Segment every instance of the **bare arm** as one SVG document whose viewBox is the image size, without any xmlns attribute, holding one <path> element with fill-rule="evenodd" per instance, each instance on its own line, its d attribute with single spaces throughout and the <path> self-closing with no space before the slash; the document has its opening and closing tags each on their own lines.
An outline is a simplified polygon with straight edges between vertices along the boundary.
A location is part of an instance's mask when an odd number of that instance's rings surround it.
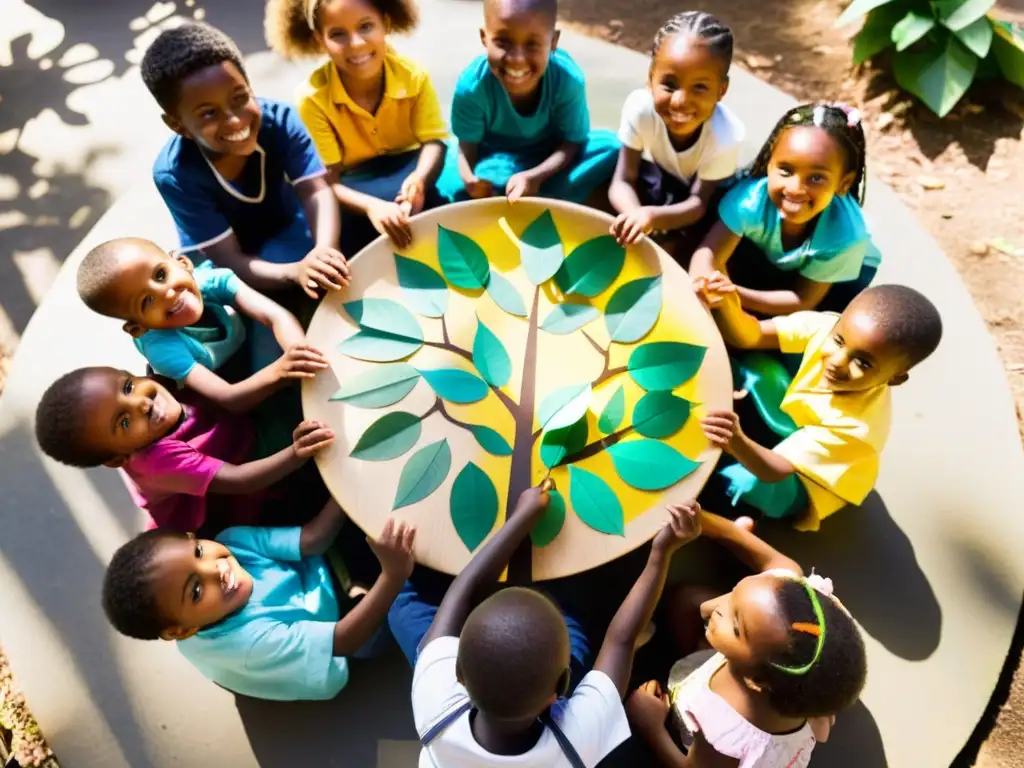
<svg viewBox="0 0 1024 768">
<path fill-rule="evenodd" d="M 209 492 L 229 495 L 249 494 L 265 489 L 293 472 L 319 451 L 333 443 L 333 433 L 324 424 L 314 421 L 303 421 L 293 433 L 293 444 L 266 458 L 238 465 L 224 464 L 218 471 L 209 486 Z"/>
<path fill-rule="evenodd" d="M 284 384 L 284 380 L 279 376 L 276 366 L 272 364 L 241 381 L 233 384 L 229 383 L 215 372 L 197 363 L 193 367 L 184 380 L 185 385 L 229 412 L 238 414 L 247 412 L 260 403 Z"/>
<path fill-rule="evenodd" d="M 436 181 L 442 170 L 447 148 L 443 141 L 431 141 L 424 144 L 420 153 L 416 168 L 414 172 L 428 186 Z"/>
<path fill-rule="evenodd" d="M 544 182 L 571 164 L 580 150 L 581 145 L 573 142 L 562 142 L 543 162 L 525 172 L 539 185 Z"/>
<path fill-rule="evenodd" d="M 203 248 L 203 253 L 219 266 L 231 269 L 243 282 L 260 290 L 277 290 L 294 284 L 297 268 L 296 263 L 284 264 L 275 264 L 243 252 L 235 234 L 231 233 L 223 239 L 212 245 Z"/>
<path fill-rule="evenodd" d="M 719 181 L 709 181 L 697 179 L 692 186 L 690 196 L 684 200 L 670 205 L 660 207 L 655 218 L 655 229 L 672 230 L 686 227 L 700 220 L 705 216 L 712 197 L 719 185 Z"/>
<path fill-rule="evenodd" d="M 341 228 L 340 215 L 336 199 L 326 176 L 322 175 L 307 179 L 297 184 L 294 188 L 305 213 L 316 246 L 333 249 L 338 249 Z"/>
<path fill-rule="evenodd" d="M 745 311 L 735 293 L 723 296 L 721 301 L 713 306 L 713 314 L 724 339 L 728 345 L 742 349 L 779 349 L 779 344 L 777 330 L 774 320 L 759 320 Z"/>
<path fill-rule="evenodd" d="M 278 343 L 282 349 L 286 350 L 296 345 L 305 343 L 306 337 L 298 321 L 290 312 L 273 300 L 243 284 L 238 291 L 235 298 L 235 304 L 239 310 L 264 326 L 271 328 Z"/>
<path fill-rule="evenodd" d="M 300 553 L 302 557 L 307 557 L 321 555 L 325 553 L 336 538 L 346 519 L 345 514 L 334 499 L 330 499 L 317 515 L 310 521 L 302 526 L 300 536 Z"/>
<path fill-rule="evenodd" d="M 736 432 L 726 449 L 728 453 L 761 481 L 769 483 L 780 482 L 796 472 L 795 468 L 790 461 L 778 453 L 753 441 L 738 428 Z"/>
<path fill-rule="evenodd" d="M 701 515 L 702 535 L 714 540 L 721 544 L 756 573 L 779 568 L 790 570 L 799 574 L 803 573 L 799 564 L 772 547 L 753 533 L 718 515 L 702 510 Z"/>
<path fill-rule="evenodd" d="M 458 168 L 460 176 L 464 184 L 469 184 L 476 181 L 475 171 L 475 167 L 479 159 L 479 145 L 472 143 L 460 141 L 458 144 Z"/>
<path fill-rule="evenodd" d="M 376 197 L 358 191 L 342 184 L 340 180 L 340 168 L 336 166 L 328 170 L 328 180 L 336 200 L 343 206 L 358 213 L 365 215 L 370 207 L 380 201 Z"/>
<path fill-rule="evenodd" d="M 642 207 L 635 188 L 642 158 L 642 152 L 623 145 L 620 150 L 616 166 L 609 189 L 609 202 L 617 213 L 628 213 Z"/>
<path fill-rule="evenodd" d="M 742 238 L 730 230 L 724 223 L 719 220 L 714 224 L 702 243 L 693 254 L 689 271 L 691 276 L 696 277 L 708 276 L 715 271 L 725 272 L 725 267 L 728 260 L 732 255 Z"/>
<path fill-rule="evenodd" d="M 816 308 L 829 292 L 833 284 L 816 282 L 800 276 L 793 289 L 765 291 L 736 286 L 744 309 L 767 315 L 783 315 Z"/>
</svg>

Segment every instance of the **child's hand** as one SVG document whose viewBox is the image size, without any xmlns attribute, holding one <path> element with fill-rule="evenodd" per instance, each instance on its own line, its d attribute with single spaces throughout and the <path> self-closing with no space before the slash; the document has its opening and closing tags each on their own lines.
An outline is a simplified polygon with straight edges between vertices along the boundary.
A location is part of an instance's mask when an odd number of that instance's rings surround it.
<svg viewBox="0 0 1024 768">
<path fill-rule="evenodd" d="M 549 491 L 554 489 L 554 481 L 549 478 L 539 486 L 529 488 L 521 493 L 510 518 L 523 516 L 532 517 L 537 517 L 541 511 L 547 507 L 549 500 Z"/>
<path fill-rule="evenodd" d="M 701 425 L 705 435 L 713 445 L 723 449 L 728 450 L 735 438 L 742 433 L 739 422 L 738 416 L 734 411 L 712 410 L 701 421 Z"/>
<path fill-rule="evenodd" d="M 388 518 L 380 535 L 376 540 L 367 537 L 367 542 L 380 563 L 383 575 L 402 582 L 409 578 L 415 566 L 413 551 L 415 536 L 415 528 L 404 523 L 399 523 L 397 527 L 393 518 Z"/>
<path fill-rule="evenodd" d="M 366 214 L 374 228 L 380 233 L 388 236 L 401 248 L 407 248 L 412 243 L 412 234 L 407 215 L 399 203 L 380 200 L 374 203 L 367 209 Z"/>
<path fill-rule="evenodd" d="M 651 680 L 636 689 L 626 702 L 626 711 L 630 722 L 635 728 L 643 733 L 654 733 L 665 728 L 666 720 L 670 710 L 670 702 L 668 693 L 663 690 L 657 681 Z"/>
<path fill-rule="evenodd" d="M 609 231 L 619 245 L 630 245 L 638 243 L 643 237 L 651 233 L 656 217 L 656 208 L 649 206 L 645 206 L 619 215 L 612 224 Z"/>
<path fill-rule="evenodd" d="M 468 195 L 473 199 L 485 199 L 494 195 L 493 183 L 485 179 L 481 179 L 474 176 L 463 183 Z"/>
<path fill-rule="evenodd" d="M 290 348 L 274 363 L 278 380 L 294 378 L 314 378 L 317 373 L 328 368 L 329 364 L 325 356 L 317 349 L 307 344 L 300 344 Z"/>
<path fill-rule="evenodd" d="M 653 551 L 659 551 L 665 555 L 670 555 L 686 544 L 698 538 L 701 533 L 700 505 L 694 500 L 691 501 L 666 507 L 670 517 L 655 537 L 652 546 Z"/>
<path fill-rule="evenodd" d="M 295 276 L 296 283 L 313 299 L 319 299 L 317 289 L 330 290 L 338 290 L 349 284 L 349 268 L 345 257 L 337 249 L 320 246 L 315 246 L 297 266 Z"/>
<path fill-rule="evenodd" d="M 540 182 L 528 172 L 521 172 L 513 175 L 508 181 L 506 187 L 506 194 L 509 204 L 517 202 L 520 198 L 536 196 L 540 189 Z"/>
<path fill-rule="evenodd" d="M 293 433 L 293 449 L 296 457 L 304 459 L 310 458 L 321 450 L 332 444 L 335 434 L 322 422 L 307 420 L 300 423 Z"/>
<path fill-rule="evenodd" d="M 736 285 L 731 280 L 728 276 L 716 270 L 706 277 L 695 277 L 692 281 L 694 291 L 706 306 L 710 309 L 720 308 L 730 301 L 739 304 L 740 300 Z"/>
<path fill-rule="evenodd" d="M 415 172 L 407 176 L 402 183 L 400 191 L 395 201 L 400 204 L 406 203 L 408 207 L 406 211 L 406 215 L 414 215 L 418 213 L 422 210 L 425 203 L 425 182 L 419 174 Z"/>
</svg>

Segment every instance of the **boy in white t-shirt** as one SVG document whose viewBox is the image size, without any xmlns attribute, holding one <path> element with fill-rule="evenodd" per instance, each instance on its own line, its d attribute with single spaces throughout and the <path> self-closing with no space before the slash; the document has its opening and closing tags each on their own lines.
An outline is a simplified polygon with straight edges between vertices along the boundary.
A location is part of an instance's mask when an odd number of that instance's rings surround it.
<svg viewBox="0 0 1024 768">
<path fill-rule="evenodd" d="M 632 244 L 653 233 L 669 235 L 658 239 L 679 259 L 688 259 L 690 254 L 681 247 L 684 233 L 686 242 L 699 243 L 697 225 L 714 206 L 713 199 L 722 182 L 735 175 L 744 128 L 735 114 L 720 102 L 728 88 L 733 45 L 732 30 L 706 12 L 690 11 L 675 15 L 655 35 L 647 87 L 632 92 L 624 104 L 619 132 L 622 147 L 609 192 L 609 201 L 618 214 L 610 230 L 620 244 Z"/>
<path fill-rule="evenodd" d="M 512 555 L 541 516 L 549 500 L 546 487 L 525 490 L 504 526 L 474 557 L 450 587 L 421 643 L 411 688 L 415 723 L 423 745 L 419 768 L 463 768 L 501 765 L 534 768 L 593 768 L 630 735 L 622 700 L 627 689 L 637 638 L 649 621 L 662 591 L 673 552 L 700 534 L 696 504 L 672 508 L 669 521 L 655 537 L 646 567 L 611 622 L 592 671 L 581 680 L 567 700 L 570 676 L 570 640 L 562 613 L 548 598 L 531 589 L 506 587 L 473 608 L 474 593 L 497 580 Z"/>
</svg>

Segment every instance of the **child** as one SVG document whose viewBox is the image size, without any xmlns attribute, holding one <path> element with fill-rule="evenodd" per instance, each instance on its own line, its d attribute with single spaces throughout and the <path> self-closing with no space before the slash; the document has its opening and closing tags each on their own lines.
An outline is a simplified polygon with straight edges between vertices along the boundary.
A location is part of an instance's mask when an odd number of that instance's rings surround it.
<svg viewBox="0 0 1024 768">
<path fill-rule="evenodd" d="M 696 10 L 675 14 L 655 35 L 647 87 L 634 91 L 624 104 L 619 135 L 622 146 L 608 197 L 618 215 L 610 230 L 620 244 L 632 244 L 653 232 L 674 234 L 672 245 L 678 245 L 683 234 L 694 237 L 695 224 L 703 220 L 723 182 L 735 174 L 745 128 L 733 112 L 720 102 L 728 88 L 733 46 L 732 31 L 713 16 Z"/>
<path fill-rule="evenodd" d="M 129 480 L 128 487 L 138 505 L 147 511 L 157 526 L 183 532 L 221 529 L 230 524 L 254 524 L 263 517 L 268 495 L 261 493 L 294 472 L 333 441 L 333 433 L 320 422 L 305 421 L 295 429 L 291 445 L 264 459 L 248 461 L 254 438 L 251 421 L 238 415 L 223 413 L 201 398 L 187 395 L 180 402 L 158 381 L 108 367 L 82 368 L 62 376 L 46 390 L 37 409 L 35 429 L 38 444 L 49 457 L 75 467 L 109 466 L 122 469 Z"/>
<path fill-rule="evenodd" d="M 355 254 L 380 234 L 388 235 L 401 249 L 412 243 L 408 217 L 440 202 L 434 185 L 443 164 L 448 131 L 429 74 L 416 63 L 396 53 L 388 44 L 387 34 L 412 31 L 418 18 L 412 0 L 271 0 L 267 8 L 266 24 L 269 45 L 285 58 L 327 54 L 330 60 L 315 70 L 298 95 L 298 109 L 328 170 L 328 180 L 342 206 L 342 251 Z"/>
<path fill-rule="evenodd" d="M 557 0 L 484 0 L 484 27 L 480 33 L 486 53 L 471 63 L 458 79 L 452 105 L 452 130 L 458 140 L 458 150 L 449 153 L 437 188 L 446 199 L 482 198 L 504 193 L 512 203 L 524 196 L 544 196 L 584 203 L 610 179 L 619 147 L 614 135 L 606 131 L 591 131 L 583 72 L 569 55 L 557 48 L 559 33 L 556 29 Z"/>
<path fill-rule="evenodd" d="M 817 530 L 821 521 L 847 504 L 859 505 L 873 488 L 878 472 L 880 454 L 888 435 L 890 420 L 890 388 L 906 382 L 909 370 L 929 356 L 938 346 L 942 333 L 941 319 L 935 306 L 919 292 L 901 285 L 881 285 L 864 290 L 842 313 L 802 312 L 759 321 L 741 308 L 738 288 L 717 272 L 709 280 L 695 279 L 695 287 L 706 296 L 727 344 L 743 349 L 777 349 L 786 354 L 802 354 L 799 369 L 780 403 L 756 402 L 758 410 L 779 410 L 793 420 L 792 432 L 772 449 L 752 440 L 744 433 L 737 415 L 731 411 L 710 411 L 702 421 L 706 436 L 738 462 L 719 471 L 729 485 L 728 493 L 734 505 L 740 500 L 772 518 L 796 518 L 797 529 Z"/>
<path fill-rule="evenodd" d="M 125 544 L 115 553 L 104 577 L 103 608 L 112 625 L 121 633 L 134 638 L 176 640 L 179 650 L 203 675 L 224 688 L 243 695 L 272 700 L 332 699 L 348 682 L 347 658 L 365 645 L 382 625 L 389 605 L 413 569 L 414 528 L 387 522 L 379 538 L 369 543 L 382 569 L 372 589 L 344 616 L 340 615 L 338 596 L 324 554 L 339 533 L 344 517 L 338 505 L 332 501 L 310 522 L 300 528 L 229 528 L 212 541 L 166 530 L 148 531 Z"/>
<path fill-rule="evenodd" d="M 247 284 L 261 291 L 276 292 L 297 284 L 314 301 L 319 289 L 335 290 L 348 283 L 348 267 L 337 249 L 340 223 L 333 195 L 324 178 L 324 168 L 300 119 L 289 105 L 254 98 L 237 46 L 220 31 L 205 25 L 192 23 L 164 31 L 147 50 L 140 67 L 144 81 L 164 112 L 163 121 L 177 134 L 166 144 L 153 166 L 154 181 L 173 217 L 181 239 L 181 253 L 197 252 L 232 270 Z M 268 331 L 256 328 L 257 370 L 281 353 Z M 280 300 L 287 306 L 296 303 L 285 295 Z"/>
<path fill-rule="evenodd" d="M 727 193 L 718 208 L 719 219 L 692 257 L 690 273 L 695 277 L 706 277 L 716 270 L 727 274 L 736 286 L 744 309 L 767 316 L 780 315 L 816 308 L 841 312 L 855 295 L 870 283 L 880 262 L 880 254 L 872 242 L 862 212 L 866 181 L 864 133 L 859 112 L 843 103 L 806 104 L 789 110 L 776 125 L 744 179 Z"/>
<path fill-rule="evenodd" d="M 550 600 L 531 589 L 505 588 L 473 608 L 473 597 L 481 588 L 495 583 L 515 549 L 521 544 L 548 504 L 546 488 L 532 488 L 523 493 L 504 527 L 481 549 L 453 582 L 420 644 L 412 685 L 413 714 L 423 747 L 419 764 L 439 767 L 470 765 L 586 766 L 592 768 L 629 736 L 621 699 L 627 688 L 638 636 L 649 621 L 664 585 L 672 553 L 699 534 L 693 509 L 677 509 L 654 540 L 647 566 L 611 622 L 594 666 L 566 700 L 570 687 L 570 638 L 563 616 Z M 395 627 L 397 603 L 388 620 Z"/>
<path fill-rule="evenodd" d="M 836 714 L 856 701 L 864 685 L 867 665 L 864 644 L 854 620 L 832 594 L 832 581 L 813 574 L 805 578 L 799 565 L 767 545 L 748 530 L 713 514 L 699 513 L 703 536 L 719 541 L 758 574 L 741 580 L 731 593 L 698 604 L 684 588 L 668 600 L 675 626 L 705 621 L 704 639 L 714 653 L 699 652 L 689 637 L 677 635 L 687 656 L 673 667 L 665 694 L 654 680 L 634 692 L 627 704 L 630 722 L 666 768 L 712 768 L 730 766 L 749 768 L 805 768 L 817 741 L 826 741 Z M 665 726 L 670 712 L 681 727 L 681 741 L 690 745 L 684 756 Z"/>
</svg>

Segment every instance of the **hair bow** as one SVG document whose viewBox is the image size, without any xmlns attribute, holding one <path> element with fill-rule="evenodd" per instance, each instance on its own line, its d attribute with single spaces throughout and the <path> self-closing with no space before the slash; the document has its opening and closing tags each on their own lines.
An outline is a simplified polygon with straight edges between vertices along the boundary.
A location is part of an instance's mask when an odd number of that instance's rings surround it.
<svg viewBox="0 0 1024 768">
<path fill-rule="evenodd" d="M 861 111 L 847 103 L 839 101 L 831 103 L 832 107 L 841 111 L 847 116 L 847 123 L 848 127 L 853 127 L 860 123 L 862 116 Z"/>
<path fill-rule="evenodd" d="M 832 580 L 816 574 L 812 569 L 812 573 L 806 577 L 806 583 L 816 591 L 828 597 L 833 597 L 834 588 Z"/>
</svg>

